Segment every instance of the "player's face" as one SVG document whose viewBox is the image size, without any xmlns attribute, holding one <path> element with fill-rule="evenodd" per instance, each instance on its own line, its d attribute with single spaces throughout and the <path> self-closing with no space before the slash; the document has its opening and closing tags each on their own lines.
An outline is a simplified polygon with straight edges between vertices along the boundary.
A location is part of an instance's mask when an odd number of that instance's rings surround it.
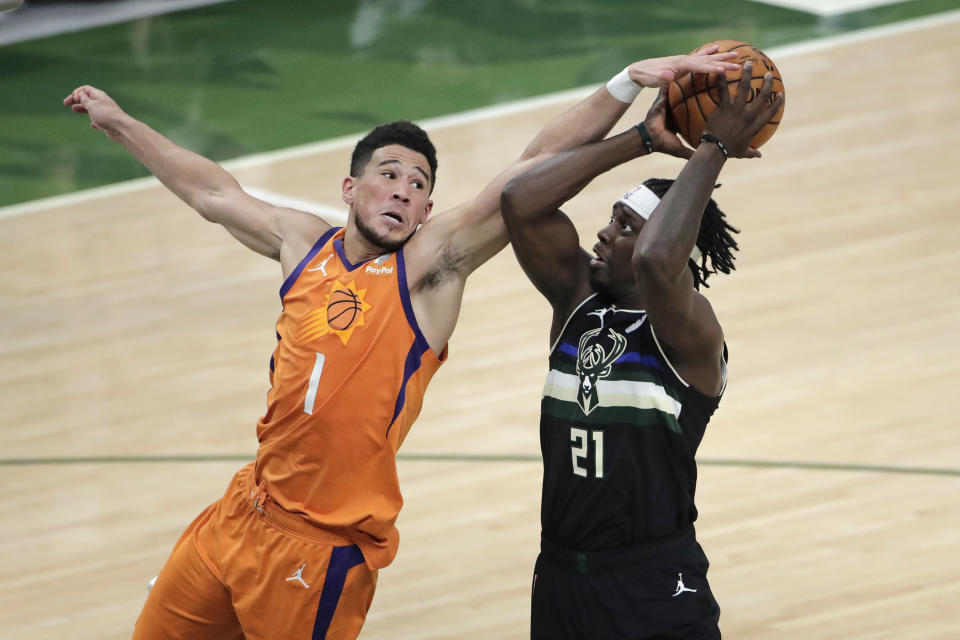
<svg viewBox="0 0 960 640">
<path fill-rule="evenodd" d="M 375 150 L 360 176 L 345 178 L 343 186 L 343 199 L 350 207 L 350 217 L 362 236 L 369 242 L 387 251 L 396 251 L 427 217 L 433 204 L 429 197 L 431 182 L 429 166 L 425 155 L 399 145 L 389 145 Z"/>
<path fill-rule="evenodd" d="M 613 296 L 635 287 L 635 279 L 631 262 L 635 243 L 645 220 L 620 202 L 614 204 L 610 221 L 597 233 L 598 241 L 593 248 L 595 256 L 590 262 L 590 276 L 593 287 L 599 291 Z"/>
</svg>

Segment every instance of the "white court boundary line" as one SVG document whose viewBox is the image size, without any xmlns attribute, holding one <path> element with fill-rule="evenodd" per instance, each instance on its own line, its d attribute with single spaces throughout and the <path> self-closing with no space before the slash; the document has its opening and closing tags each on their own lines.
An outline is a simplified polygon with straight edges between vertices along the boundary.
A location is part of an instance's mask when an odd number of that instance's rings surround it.
<svg viewBox="0 0 960 640">
<path fill-rule="evenodd" d="M 30 41 L 38 38 L 51 37 L 98 27 L 217 4 L 229 0 L 114 0 L 108 4 L 91 0 L 81 0 L 73 3 L 58 3 L 53 6 L 28 4 L 14 13 L 0 14 L 0 23 L 5 28 L 0 33 L 0 46 Z"/>
<path fill-rule="evenodd" d="M 766 51 L 770 56 L 779 59 L 800 55 L 840 46 L 883 38 L 907 32 L 940 26 L 960 21 L 960 9 L 931 15 L 902 22 L 775 48 Z M 594 91 L 598 85 L 594 85 L 512 102 L 424 120 L 417 123 L 427 130 L 436 130 L 522 112 L 585 97 Z M 155 177 L 147 177 L 36 200 L 0 208 L 0 220 L 54 208 L 127 193 L 159 184 Z M 281 150 L 251 155 L 224 162 L 222 166 L 229 171 L 315 154 L 354 145 L 364 134 L 353 134 L 323 141 L 296 146 Z M 278 200 L 295 201 L 302 205 L 297 207 L 324 216 L 344 216 L 343 212 L 326 205 L 263 191 L 244 188 L 252 194 L 256 191 L 269 198 L 261 198 L 276 204 L 281 204 Z"/>
<path fill-rule="evenodd" d="M 822 17 L 830 17 L 882 7 L 900 3 L 905 0 L 749 0 L 756 3 L 790 9 Z"/>
<path fill-rule="evenodd" d="M 290 208 L 311 213 L 318 216 L 331 223 L 345 224 L 347 219 L 347 213 L 342 209 L 290 196 L 275 193 L 261 189 L 243 187 L 244 191 L 254 197 L 277 206 Z"/>
</svg>

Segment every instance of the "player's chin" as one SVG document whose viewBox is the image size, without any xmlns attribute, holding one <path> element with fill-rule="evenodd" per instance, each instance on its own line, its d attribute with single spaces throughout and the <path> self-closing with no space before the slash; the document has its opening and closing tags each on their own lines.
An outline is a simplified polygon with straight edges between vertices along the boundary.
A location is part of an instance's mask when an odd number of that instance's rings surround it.
<svg viewBox="0 0 960 640">
<path fill-rule="evenodd" d="M 405 244 L 412 234 L 412 231 L 408 231 L 396 229 L 392 229 L 377 234 L 376 244 L 387 253 L 391 253 L 397 251 Z"/>
<path fill-rule="evenodd" d="M 378 224 L 375 220 L 373 224 L 365 223 L 358 219 L 357 223 L 357 227 L 362 236 L 369 242 L 375 245 L 386 253 L 393 253 L 402 247 L 412 234 L 414 232 L 399 228 L 395 225 L 388 225 Z"/>
<path fill-rule="evenodd" d="M 604 263 L 600 263 L 598 264 L 591 264 L 589 275 L 589 281 L 592 287 L 597 291 L 604 292 L 608 290 L 610 282 L 609 273 Z"/>
</svg>

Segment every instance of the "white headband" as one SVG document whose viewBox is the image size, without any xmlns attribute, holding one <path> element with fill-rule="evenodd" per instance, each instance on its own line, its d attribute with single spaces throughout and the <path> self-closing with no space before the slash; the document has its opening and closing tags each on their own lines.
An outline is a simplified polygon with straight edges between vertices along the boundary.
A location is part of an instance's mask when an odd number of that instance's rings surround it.
<svg viewBox="0 0 960 640">
<path fill-rule="evenodd" d="M 645 220 L 649 220 L 652 213 L 660 203 L 660 199 L 654 192 L 642 184 L 629 191 L 618 201 L 628 207 Z M 690 258 L 699 265 L 703 254 L 695 244 L 691 252 Z"/>
</svg>

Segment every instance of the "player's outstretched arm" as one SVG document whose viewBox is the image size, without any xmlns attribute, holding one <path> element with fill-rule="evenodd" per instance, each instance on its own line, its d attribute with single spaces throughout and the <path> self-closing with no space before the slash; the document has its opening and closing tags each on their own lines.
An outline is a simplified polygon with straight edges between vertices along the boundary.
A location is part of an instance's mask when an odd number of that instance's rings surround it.
<svg viewBox="0 0 960 640">
<path fill-rule="evenodd" d="M 457 270 L 459 276 L 464 277 L 504 247 L 507 241 L 506 231 L 499 213 L 501 191 L 510 180 L 550 156 L 603 138 L 625 112 L 642 87 L 662 87 L 674 79 L 691 72 L 720 72 L 739 69 L 738 65 L 726 61 L 736 57 L 735 53 L 716 53 L 716 47 L 693 55 L 682 55 L 651 59 L 635 62 L 590 96 L 548 123 L 529 144 L 518 159 L 497 176 L 474 198 L 441 215 L 435 215 L 413 240 L 422 247 L 417 251 L 428 260 L 430 256 L 444 256 L 444 263 Z"/>
<path fill-rule="evenodd" d="M 731 100 L 724 75 L 720 76 L 721 102 L 707 120 L 704 133 L 717 137 L 723 146 L 709 142 L 701 143 L 641 230 L 634 249 L 633 267 L 653 328 L 681 375 L 696 388 L 709 395 L 719 393 L 721 385 L 722 330 L 709 302 L 693 288 L 692 277 L 688 267 L 688 259 L 698 236 L 701 220 L 717 179 L 727 157 L 759 157 L 759 152 L 749 147 L 750 141 L 781 106 L 782 95 L 771 99 L 772 77 L 768 73 L 756 99 L 747 103 L 753 64 L 748 62 L 744 67 L 737 97 Z"/>
<path fill-rule="evenodd" d="M 91 128 L 102 131 L 112 140 L 121 144 L 142 163 L 171 191 L 208 220 L 222 225 L 248 248 L 279 261 L 285 238 L 315 238 L 330 226 L 312 214 L 277 207 L 245 193 L 234 177 L 217 164 L 172 142 L 148 126 L 125 113 L 107 93 L 91 86 L 80 86 L 65 98 L 63 103 L 75 112 L 89 115 Z"/>
<path fill-rule="evenodd" d="M 535 137 L 523 152 L 520 160 L 575 148 L 589 142 L 599 140 L 609 132 L 643 88 L 664 88 L 672 82 L 689 73 L 720 73 L 740 70 L 740 65 L 728 61 L 737 58 L 736 52 L 715 53 L 719 46 L 715 45 L 692 55 L 678 55 L 647 59 L 632 63 L 587 99 L 554 119 Z"/>
</svg>

